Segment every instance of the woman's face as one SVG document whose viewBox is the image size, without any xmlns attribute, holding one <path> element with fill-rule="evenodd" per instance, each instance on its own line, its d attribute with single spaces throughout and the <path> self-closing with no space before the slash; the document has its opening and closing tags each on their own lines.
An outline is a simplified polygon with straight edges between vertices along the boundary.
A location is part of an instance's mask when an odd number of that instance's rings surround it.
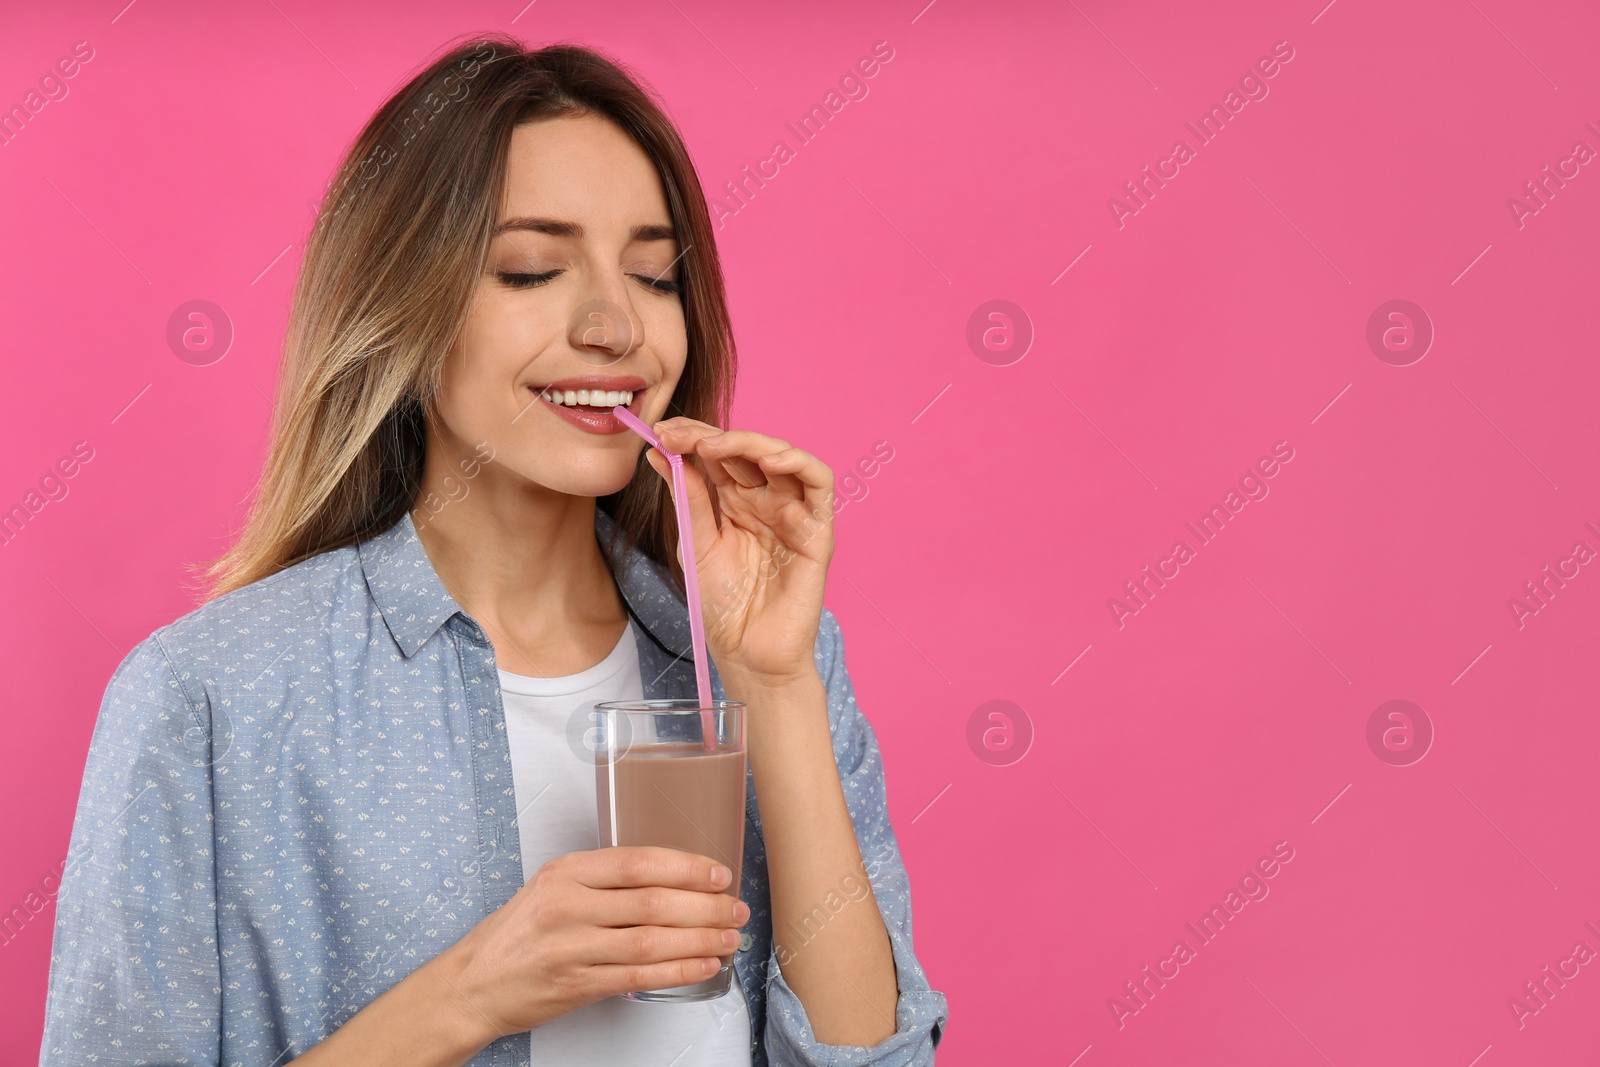
<svg viewBox="0 0 1600 1067">
<path fill-rule="evenodd" d="M 620 402 L 648 425 L 662 418 L 686 362 L 687 339 L 678 283 L 681 260 L 661 182 L 650 159 L 635 141 L 605 118 L 586 115 L 541 120 L 516 127 L 509 148 L 504 202 L 467 322 L 444 363 L 438 405 L 440 442 L 448 452 L 465 456 L 487 443 L 497 467 L 560 493 L 597 497 L 618 491 L 632 479 L 643 442 L 608 411 Z"/>
</svg>

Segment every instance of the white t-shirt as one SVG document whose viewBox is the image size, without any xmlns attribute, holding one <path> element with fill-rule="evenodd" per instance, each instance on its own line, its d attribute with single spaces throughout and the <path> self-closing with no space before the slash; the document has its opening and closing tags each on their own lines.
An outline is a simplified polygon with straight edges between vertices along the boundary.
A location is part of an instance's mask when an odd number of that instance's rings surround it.
<svg viewBox="0 0 1600 1067">
<path fill-rule="evenodd" d="M 553 856 L 600 847 L 594 765 L 582 744 L 582 735 L 592 720 L 580 711 L 600 701 L 643 699 L 643 684 L 631 618 L 620 641 L 604 661 L 576 674 L 548 679 L 499 672 L 510 752 L 525 881 Z M 590 1065 L 652 1067 L 749 1067 L 751 1030 L 748 1009 L 736 977 L 728 995 L 711 1001 L 680 1003 L 635 1002 L 616 995 L 569 1013 L 530 1031 L 533 1067 L 586 1067 Z"/>
</svg>

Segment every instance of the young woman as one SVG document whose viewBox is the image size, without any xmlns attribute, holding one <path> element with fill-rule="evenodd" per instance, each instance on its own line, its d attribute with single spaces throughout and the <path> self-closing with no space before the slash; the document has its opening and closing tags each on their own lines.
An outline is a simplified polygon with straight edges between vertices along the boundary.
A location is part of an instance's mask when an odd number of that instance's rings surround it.
<svg viewBox="0 0 1600 1067">
<path fill-rule="evenodd" d="M 831 546 L 832 473 L 813 455 L 756 431 L 724 430 L 735 360 L 712 226 L 688 153 L 660 106 L 618 66 L 578 46 L 527 50 L 494 36 L 451 50 L 407 85 L 374 116 L 342 164 L 312 233 L 295 296 L 271 448 L 259 492 L 238 544 L 211 568 L 210 600 L 139 644 L 114 673 L 95 728 L 60 893 L 41 1063 L 186 1065 L 709 1064 L 931 1064 L 947 1009 L 913 955 L 907 879 L 887 817 L 880 752 L 852 693 L 838 623 L 822 603 Z M 666 463 L 606 411 L 621 402 L 690 459 L 689 491 L 715 695 L 747 704 L 750 798 L 741 883 L 716 859 L 659 847 L 597 848 L 593 765 L 581 743 L 582 711 L 597 700 L 695 695 L 694 674 Z M 726 997 L 698 1003 L 639 1003 L 616 994 L 701 982 L 730 954 L 737 978 Z"/>
</svg>

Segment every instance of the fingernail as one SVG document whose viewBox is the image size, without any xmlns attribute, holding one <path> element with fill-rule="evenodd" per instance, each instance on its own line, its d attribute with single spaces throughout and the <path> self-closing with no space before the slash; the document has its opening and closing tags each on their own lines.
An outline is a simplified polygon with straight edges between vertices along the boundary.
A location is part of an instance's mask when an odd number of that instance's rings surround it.
<svg viewBox="0 0 1600 1067">
<path fill-rule="evenodd" d="M 722 941 L 725 947 L 730 948 L 735 948 L 739 943 L 741 936 L 738 931 L 732 930 L 725 930 L 722 935 Z"/>
<path fill-rule="evenodd" d="M 717 865 L 713 869 L 711 876 L 712 883 L 715 887 L 720 888 L 726 887 L 731 881 L 731 872 L 729 868 L 721 865 Z"/>
<path fill-rule="evenodd" d="M 744 901 L 739 901 L 735 910 L 736 921 L 742 926 L 749 918 L 751 913 L 748 905 Z"/>
</svg>

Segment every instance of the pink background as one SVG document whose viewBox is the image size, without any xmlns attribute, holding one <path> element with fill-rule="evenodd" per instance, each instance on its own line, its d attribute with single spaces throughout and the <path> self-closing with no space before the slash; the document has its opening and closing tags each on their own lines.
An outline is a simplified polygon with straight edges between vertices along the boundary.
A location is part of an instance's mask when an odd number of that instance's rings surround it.
<svg viewBox="0 0 1600 1067">
<path fill-rule="evenodd" d="M 88 738 L 109 674 L 131 645 L 191 608 L 179 563 L 220 553 L 257 478 L 292 281 L 316 202 L 345 145 L 386 95 L 458 33 L 507 28 L 532 44 L 575 38 L 632 63 L 664 94 L 711 192 L 758 160 L 878 40 L 895 56 L 720 232 L 744 365 L 735 424 L 789 438 L 844 472 L 885 440 L 895 453 L 841 513 L 828 603 L 843 621 L 852 675 L 886 752 L 891 807 L 913 878 L 917 950 L 953 1010 L 941 1064 L 1527 1064 L 1577 1063 L 1600 1039 L 1600 972 L 1588 965 L 1520 1029 L 1507 1001 L 1582 941 L 1600 951 L 1600 860 L 1594 853 L 1600 567 L 1588 565 L 1520 629 L 1506 601 L 1581 540 L 1600 550 L 1594 327 L 1600 165 L 1589 163 L 1520 228 L 1506 202 L 1581 140 L 1600 151 L 1599 12 L 1579 2 L 1114 4 L 833 3 L 793 8 L 709 0 L 370 5 L 111 2 L 15 6 L 0 44 L 0 104 L 13 105 L 80 39 L 95 56 L 0 154 L 5 227 L 0 507 L 10 509 L 80 440 L 95 456 L 0 554 L 8 728 L 0 760 L 0 906 L 9 911 L 64 856 Z M 1120 629 L 1106 603 L 1171 545 L 1279 440 L 1295 458 Z M 1295 57 L 1121 229 L 1106 202 L 1170 146 L 1280 40 Z M 53 905 L 0 946 L 0 1063 L 32 1062 L 42 1023 Z M 1278 841 L 1295 858 L 1121 1028 L 1107 1001 L 1173 946 Z M 193 298 L 219 303 L 236 329 L 231 351 L 209 367 L 179 361 L 163 336 L 172 310 Z M 1367 346 L 1368 317 L 1393 298 L 1420 305 L 1437 335 L 1419 363 L 1391 366 Z M 1368 717 L 1391 698 L 1419 704 L 1436 734 L 1421 762 L 1391 766 L 1367 744 Z M 1035 334 L 1021 361 L 993 366 L 968 348 L 968 318 L 994 298 L 1019 305 Z M 1014 701 L 1011 749 L 969 745 L 968 719 L 988 700 Z"/>
</svg>

